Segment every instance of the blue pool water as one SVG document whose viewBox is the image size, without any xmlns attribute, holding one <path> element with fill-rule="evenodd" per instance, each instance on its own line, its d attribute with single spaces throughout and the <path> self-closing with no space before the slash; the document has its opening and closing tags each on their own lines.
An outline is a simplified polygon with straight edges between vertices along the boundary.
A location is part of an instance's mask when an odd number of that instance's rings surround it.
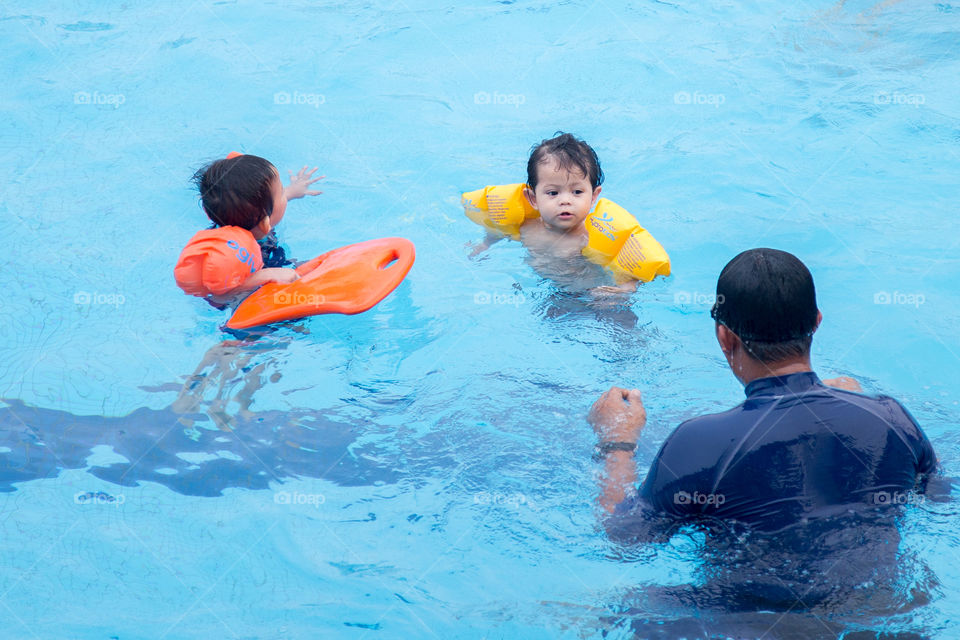
<svg viewBox="0 0 960 640">
<path fill-rule="evenodd" d="M 814 344 L 814 365 L 823 376 L 855 375 L 868 390 L 898 396 L 925 428 L 949 476 L 956 476 L 960 330 L 956 213 L 960 160 L 960 6 L 942 2 L 648 3 L 503 1 L 466 6 L 426 2 L 174 2 L 164 3 L 37 2 L 0 7 L 2 212 L 6 233 L 0 386 L 0 507 L 2 636 L 22 638 L 614 638 L 638 636 L 741 637 L 960 637 L 956 508 L 949 502 L 909 506 L 901 524 L 903 551 L 929 604 L 898 609 L 713 615 L 637 595 L 697 582 L 702 535 L 686 531 L 669 542 L 625 551 L 611 544 L 596 525 L 593 433 L 583 418 L 592 401 L 613 383 L 641 388 L 650 417 L 637 460 L 642 472 L 671 428 L 689 416 L 730 406 L 743 398 L 713 339 L 708 309 L 717 273 L 730 257 L 750 246 L 771 246 L 797 253 L 815 274 L 824 322 Z M 284 171 L 315 163 L 326 176 L 319 198 L 292 202 L 278 232 L 300 260 L 353 241 L 397 234 L 417 243 L 417 264 L 395 294 L 364 315 L 315 317 L 239 346 L 219 330 L 226 317 L 176 289 L 171 268 L 181 247 L 206 221 L 187 182 L 194 168 L 233 149 L 263 155 Z M 480 261 L 466 257 L 480 230 L 463 217 L 458 194 L 488 184 L 522 181 L 528 147 L 557 130 L 573 131 L 595 146 L 607 177 L 603 193 L 631 210 L 670 252 L 675 275 L 641 287 L 629 309 L 595 309 L 537 277 L 516 243 L 499 243 Z"/>
</svg>

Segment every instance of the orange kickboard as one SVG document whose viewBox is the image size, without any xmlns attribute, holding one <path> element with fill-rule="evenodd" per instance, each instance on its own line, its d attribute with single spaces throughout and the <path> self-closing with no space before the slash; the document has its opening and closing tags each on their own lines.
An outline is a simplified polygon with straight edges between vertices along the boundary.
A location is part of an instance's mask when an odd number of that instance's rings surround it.
<svg viewBox="0 0 960 640">
<path fill-rule="evenodd" d="M 233 329 L 244 329 L 281 321 L 328 313 L 357 314 L 370 309 L 393 291 L 407 275 L 415 260 L 414 244 L 405 238 L 383 238 L 345 246 L 326 253 L 297 267 L 300 279 L 290 284 L 269 283 L 256 290 L 239 305 L 226 326 Z"/>
</svg>

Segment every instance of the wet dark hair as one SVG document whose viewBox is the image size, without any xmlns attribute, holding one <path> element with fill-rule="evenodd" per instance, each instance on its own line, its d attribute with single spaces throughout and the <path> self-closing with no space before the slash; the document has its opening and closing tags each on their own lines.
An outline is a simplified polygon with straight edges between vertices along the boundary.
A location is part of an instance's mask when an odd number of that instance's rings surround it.
<svg viewBox="0 0 960 640">
<path fill-rule="evenodd" d="M 798 258 L 787 252 L 766 248 L 757 248 L 740 253 L 725 266 L 718 278 L 715 303 L 710 314 L 717 322 L 727 327 L 740 338 L 747 352 L 755 359 L 765 364 L 775 363 L 792 357 L 801 357 L 809 354 L 818 314 L 815 288 L 812 276 L 807 268 Z"/>
<path fill-rule="evenodd" d="M 237 226 L 249 230 L 254 228 L 264 217 L 273 214 L 273 197 L 270 184 L 278 174 L 276 168 L 266 159 L 252 155 L 240 155 L 233 158 L 217 160 L 199 169 L 192 178 L 200 194 L 204 210 L 215 226 Z"/>
<path fill-rule="evenodd" d="M 594 189 L 602 184 L 604 177 L 597 154 L 587 143 L 571 134 L 557 131 L 554 138 L 542 140 L 539 144 L 532 146 L 527 166 L 527 183 L 530 188 L 535 190 L 537 183 L 537 167 L 551 158 L 556 161 L 561 169 L 568 171 L 577 170 L 587 177 Z"/>
</svg>

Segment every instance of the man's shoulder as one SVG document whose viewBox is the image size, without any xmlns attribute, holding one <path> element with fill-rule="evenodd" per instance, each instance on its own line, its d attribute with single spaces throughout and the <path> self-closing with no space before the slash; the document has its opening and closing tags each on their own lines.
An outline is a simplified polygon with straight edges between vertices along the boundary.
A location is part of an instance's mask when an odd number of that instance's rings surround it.
<svg viewBox="0 0 960 640">
<path fill-rule="evenodd" d="M 676 428 L 672 435 L 680 434 L 684 437 L 696 437 L 705 433 L 713 433 L 719 428 L 727 427 L 734 428 L 742 422 L 741 418 L 745 405 L 742 403 L 734 407 L 723 411 L 695 416 L 684 421 Z"/>
<path fill-rule="evenodd" d="M 832 398 L 840 400 L 862 411 L 866 411 L 882 421 L 889 427 L 910 428 L 915 427 L 915 422 L 901 402 L 891 396 L 883 394 L 874 395 L 829 387 L 824 387 Z"/>
<path fill-rule="evenodd" d="M 674 454 L 679 450 L 684 458 L 688 457 L 690 451 L 697 451 L 712 458 L 732 443 L 738 441 L 748 427 L 748 421 L 743 418 L 743 404 L 724 411 L 696 416 L 688 419 L 679 424 L 664 441 L 660 452 L 661 456 Z"/>
</svg>

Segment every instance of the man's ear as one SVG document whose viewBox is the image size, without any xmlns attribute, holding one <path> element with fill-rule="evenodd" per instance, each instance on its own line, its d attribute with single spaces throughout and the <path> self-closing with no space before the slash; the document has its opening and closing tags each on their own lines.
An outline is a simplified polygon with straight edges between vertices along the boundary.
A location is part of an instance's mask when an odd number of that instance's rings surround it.
<svg viewBox="0 0 960 640">
<path fill-rule="evenodd" d="M 739 346 L 740 338 L 724 325 L 717 323 L 715 326 L 717 339 L 723 353 L 729 355 Z"/>
<path fill-rule="evenodd" d="M 528 186 L 524 186 L 523 193 L 525 197 L 528 202 L 534 209 L 538 209 L 536 202 L 536 196 L 534 191 Z"/>
<path fill-rule="evenodd" d="M 818 329 L 821 323 L 823 318 L 822 313 L 818 310 L 817 319 L 816 324 L 813 331 L 816 332 Z"/>
</svg>

